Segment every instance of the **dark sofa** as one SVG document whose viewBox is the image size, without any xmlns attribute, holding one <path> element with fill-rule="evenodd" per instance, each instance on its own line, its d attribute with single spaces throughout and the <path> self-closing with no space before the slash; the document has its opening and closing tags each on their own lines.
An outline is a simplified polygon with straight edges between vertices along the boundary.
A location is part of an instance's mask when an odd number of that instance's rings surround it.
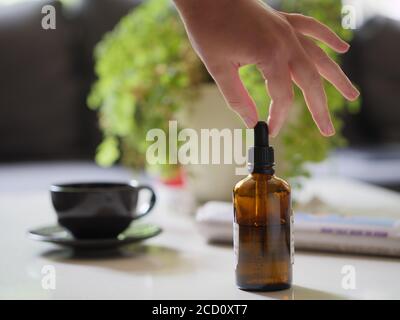
<svg viewBox="0 0 400 320">
<path fill-rule="evenodd" d="M 97 125 L 96 115 L 86 107 L 86 97 L 94 78 L 92 53 L 95 45 L 106 31 L 111 30 L 121 17 L 138 4 L 137 0 L 88 0 L 79 2 L 73 7 L 64 7 L 57 1 L 43 1 L 27 2 L 11 5 L 0 4 L 0 163 L 21 160 L 72 159 L 93 157 L 96 146 L 101 137 Z M 46 4 L 52 4 L 56 10 L 56 30 L 43 30 L 41 26 L 42 13 L 41 8 Z"/>
<path fill-rule="evenodd" d="M 349 76 L 361 88 L 362 106 L 358 114 L 347 114 L 345 118 L 346 124 L 344 131 L 352 146 L 365 146 L 391 144 L 400 144 L 400 65 L 399 61 L 400 55 L 400 22 L 377 16 L 365 23 L 361 29 L 356 32 L 351 44 L 351 49 L 344 57 L 344 67 Z"/>
</svg>

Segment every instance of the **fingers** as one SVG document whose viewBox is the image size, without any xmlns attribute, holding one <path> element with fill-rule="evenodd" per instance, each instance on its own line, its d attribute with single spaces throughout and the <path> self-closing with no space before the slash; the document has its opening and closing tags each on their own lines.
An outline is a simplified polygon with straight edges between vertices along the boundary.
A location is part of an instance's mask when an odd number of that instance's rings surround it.
<svg viewBox="0 0 400 320">
<path fill-rule="evenodd" d="M 273 137 L 277 136 L 283 124 L 288 116 L 289 110 L 293 103 L 293 88 L 291 80 L 289 68 L 286 64 L 281 67 L 275 68 L 275 72 L 267 74 L 264 72 L 262 72 L 264 76 L 267 80 L 266 81 L 267 88 L 271 99 L 269 110 L 268 122 L 269 128 L 269 134 Z"/>
<path fill-rule="evenodd" d="M 232 65 L 218 65 L 220 66 L 207 68 L 214 79 L 229 106 L 236 112 L 237 112 L 249 128 L 253 128 L 256 124 L 258 120 L 258 116 L 254 102 L 248 93 L 241 80 L 238 72 L 238 68 Z"/>
<path fill-rule="evenodd" d="M 320 76 L 316 68 L 305 53 L 303 49 L 299 48 L 297 55 L 290 63 L 291 70 L 293 79 L 302 91 L 307 105 L 310 112 L 321 133 L 325 136 L 330 136 L 335 134 L 335 130 L 332 123 L 327 104 L 327 100 Z"/>
<path fill-rule="evenodd" d="M 304 36 L 298 34 L 298 37 L 303 47 L 312 60 L 315 64 L 319 73 L 326 79 L 336 87 L 339 92 L 347 99 L 352 101 L 356 99 L 359 95 L 358 90 L 353 86 L 351 82 L 344 73 L 337 63 L 332 60 L 322 49 L 311 40 Z"/>
<path fill-rule="evenodd" d="M 300 15 L 302 14 L 289 14 L 283 13 L 286 18 L 291 25 L 299 32 L 317 39 L 325 43 L 334 50 L 340 53 L 346 52 L 349 48 L 349 45 L 327 26 L 315 19 L 311 17 Z"/>
</svg>

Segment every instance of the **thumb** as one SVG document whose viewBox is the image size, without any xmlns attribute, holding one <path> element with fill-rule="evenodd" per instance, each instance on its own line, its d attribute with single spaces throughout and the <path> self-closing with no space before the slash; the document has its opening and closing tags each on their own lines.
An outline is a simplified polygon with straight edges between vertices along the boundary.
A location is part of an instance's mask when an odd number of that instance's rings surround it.
<svg viewBox="0 0 400 320">
<path fill-rule="evenodd" d="M 243 120 L 249 128 L 253 128 L 256 124 L 258 120 L 258 116 L 255 104 L 243 84 L 239 75 L 238 68 L 232 65 L 220 65 L 217 67 L 209 68 L 207 67 L 224 97 L 227 103 Z"/>
</svg>

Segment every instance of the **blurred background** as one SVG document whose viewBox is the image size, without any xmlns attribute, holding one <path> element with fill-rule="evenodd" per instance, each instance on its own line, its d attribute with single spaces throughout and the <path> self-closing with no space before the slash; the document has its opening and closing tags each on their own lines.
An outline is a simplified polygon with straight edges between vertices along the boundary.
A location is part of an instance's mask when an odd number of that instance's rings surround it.
<svg viewBox="0 0 400 320">
<path fill-rule="evenodd" d="M 191 128 L 198 132 L 203 128 L 244 128 L 240 119 L 230 110 L 191 47 L 184 29 L 171 0 L 0 0 L 0 222 L 1 228 L 0 298 L 133 298 L 254 298 L 233 290 L 231 247 L 213 245 L 214 242 L 232 244 L 232 188 L 243 176 L 235 175 L 236 164 L 169 165 L 150 166 L 146 160 L 146 134 L 151 129 L 160 128 L 168 132 L 168 120 L 178 120 L 178 129 Z M 290 118 L 277 138 L 272 140 L 277 161 L 277 175 L 289 181 L 293 189 L 294 235 L 296 249 L 295 286 L 292 296 L 323 299 L 398 298 L 400 283 L 396 275 L 400 260 L 350 256 L 356 254 L 400 257 L 399 237 L 400 233 L 400 0 L 270 0 L 269 4 L 279 10 L 302 13 L 316 18 L 326 24 L 352 45 L 345 55 L 339 55 L 321 44 L 359 88 L 362 97 L 350 105 L 330 84 L 324 83 L 337 134 L 331 138 L 322 137 L 312 120 L 299 90 L 295 90 L 295 101 Z M 48 189 L 52 183 L 98 181 L 126 181 L 136 179 L 153 187 L 157 195 L 157 204 L 145 222 L 161 226 L 164 232 L 151 242 L 127 247 L 119 252 L 91 252 L 81 256 L 72 250 L 37 244 L 27 238 L 27 230 L 60 230 L 45 225 L 56 221 Z M 269 101 L 261 75 L 253 66 L 240 69 L 242 79 L 256 102 L 260 118 L 267 119 Z M 343 287 L 344 267 L 357 267 L 357 291 Z M 48 290 L 42 285 L 47 276 L 42 267 L 57 267 L 57 290 Z M 342 258 L 325 254 L 296 254 L 301 250 L 347 253 Z M 43 29 L 43 22 L 49 26 L 52 12 L 46 4 L 55 10 L 55 28 Z M 65 230 L 52 235 L 52 241 L 69 235 Z M 104 290 L 111 282 L 117 290 Z"/>
<path fill-rule="evenodd" d="M 172 111 L 178 105 L 177 92 L 196 90 L 196 94 L 204 95 L 203 102 L 197 97 L 193 104 L 224 104 L 216 90 L 210 89 L 212 85 L 191 51 L 179 20 L 159 15 L 163 7 L 152 0 L 153 5 L 134 16 L 143 0 L 83 0 L 45 1 L 0 0 L 0 191 L 20 190 L 39 185 L 45 189 L 53 180 L 108 178 L 121 179 L 130 175 L 130 168 L 143 168 L 143 146 L 137 141 L 142 141 L 146 128 L 165 126 L 165 120 L 176 118 Z M 400 33 L 400 3 L 394 0 L 378 1 L 347 0 L 343 2 L 355 9 L 356 28 L 350 31 L 351 50 L 342 57 L 341 62 L 345 71 L 361 91 L 360 105 L 355 109 L 338 107 L 337 119 L 343 124 L 343 135 L 348 143 L 323 148 L 322 163 L 306 166 L 315 174 L 333 174 L 359 180 L 400 191 Z M 277 1 L 269 1 L 275 8 L 290 8 L 324 18 L 329 5 L 339 9 L 339 16 L 335 16 L 331 22 L 336 24 L 336 29 L 342 29 L 340 17 L 341 1 L 314 1 L 317 5 L 310 5 L 311 1 Z M 215 115 L 215 120 L 198 114 L 193 126 L 225 127 L 226 123 L 241 127 L 240 121 L 226 109 L 222 115 Z M 56 30 L 43 30 L 40 24 L 44 15 L 41 10 L 46 3 L 56 8 Z M 142 75 L 143 83 L 151 83 L 139 88 L 134 77 L 128 77 L 120 71 L 135 67 L 140 59 L 150 71 Z M 113 94 L 122 88 L 115 86 L 116 81 L 132 81 L 134 102 L 129 96 Z M 111 31 L 129 11 L 133 22 L 126 19 L 103 43 L 94 57 L 94 49 L 106 32 Z M 223 199 L 226 192 L 220 195 L 215 190 L 212 196 L 199 186 L 198 197 L 202 202 L 214 197 Z M 161 173 L 159 179 L 171 185 L 181 183 L 180 169 L 165 179 Z M 149 110 L 149 118 L 141 118 L 140 108 L 155 101 L 162 109 Z M 164 64 L 154 65 L 145 58 L 153 51 L 163 57 Z M 126 165 L 103 169 L 94 164 L 97 149 L 97 161 L 106 165 L 114 163 Z M 175 62 L 183 51 L 185 58 L 183 67 Z M 157 24 L 165 33 L 154 31 Z M 200 87 L 198 83 L 208 83 L 208 88 Z M 133 122 L 124 122 L 132 114 Z M 217 120 L 231 118 L 222 124 Z M 174 11 L 172 5 L 168 5 L 168 11 Z M 115 110 L 110 113 L 107 103 Z M 156 36 L 147 38 L 147 32 Z M 179 54 L 173 50 L 179 46 Z M 126 48 L 129 41 L 133 47 Z M 163 46 L 168 52 L 160 51 Z"/>
</svg>

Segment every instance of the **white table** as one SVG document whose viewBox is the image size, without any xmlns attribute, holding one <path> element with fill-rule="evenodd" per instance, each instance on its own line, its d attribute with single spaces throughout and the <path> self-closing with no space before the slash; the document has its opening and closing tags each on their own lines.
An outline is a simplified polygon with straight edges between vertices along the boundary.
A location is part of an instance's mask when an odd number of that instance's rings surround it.
<svg viewBox="0 0 400 320">
<path fill-rule="evenodd" d="M 7 191 L 3 180 L 0 198 L 0 250 L 1 254 L 0 267 L 0 299 L 200 299 L 396 299 L 400 298 L 400 259 L 396 259 L 300 252 L 296 252 L 294 271 L 294 287 L 290 290 L 271 293 L 244 292 L 235 288 L 232 249 L 228 246 L 208 245 L 197 232 L 194 221 L 188 217 L 179 217 L 170 212 L 165 212 L 159 205 L 153 214 L 146 219 L 162 226 L 164 230 L 162 234 L 139 245 L 128 246 L 122 249 L 119 254 L 79 257 L 70 250 L 50 244 L 35 242 L 26 237 L 26 232 L 29 228 L 54 223 L 55 219 L 47 191 L 42 188 L 36 191 L 32 188 L 18 192 L 11 190 Z M 346 265 L 354 266 L 356 273 L 356 289 L 347 290 L 342 288 L 342 268 Z M 42 268 L 49 265 L 54 266 L 56 273 L 56 290 L 42 288 Z"/>
</svg>

